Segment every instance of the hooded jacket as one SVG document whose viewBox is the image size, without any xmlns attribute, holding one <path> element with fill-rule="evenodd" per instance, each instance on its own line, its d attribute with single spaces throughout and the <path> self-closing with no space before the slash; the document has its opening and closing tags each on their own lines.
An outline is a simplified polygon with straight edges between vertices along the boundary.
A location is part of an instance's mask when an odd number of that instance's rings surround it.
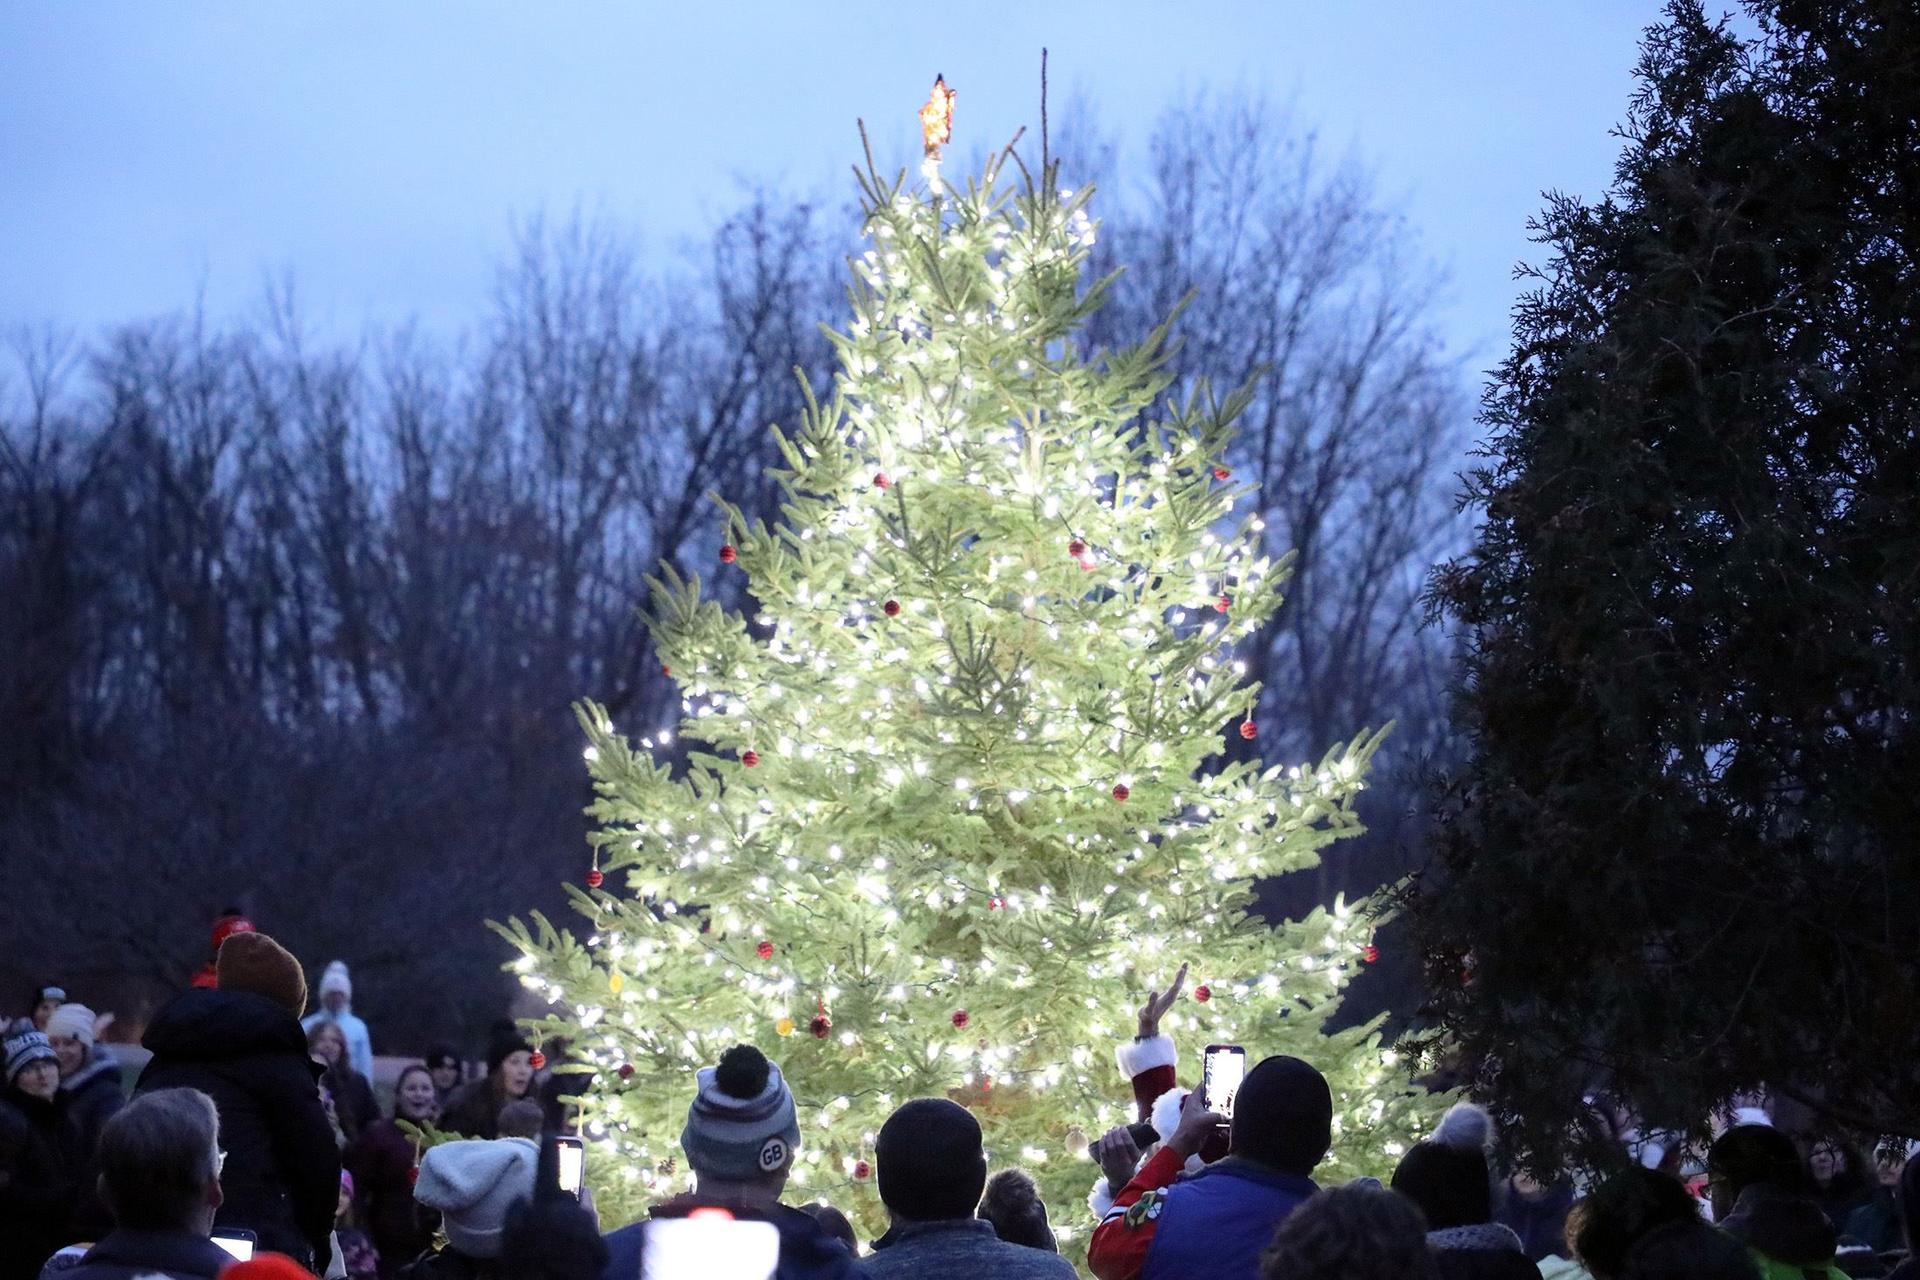
<svg viewBox="0 0 1920 1280">
<path fill-rule="evenodd" d="M 1747 1187 L 1738 1198 L 1734 1211 L 1719 1226 L 1747 1247 L 1765 1280 L 1844 1280 L 1844 1273 L 1833 1263 L 1837 1246 L 1836 1232 L 1816 1199 L 1784 1193 L 1763 1184 Z"/>
<path fill-rule="evenodd" d="M 154 1055 L 137 1083 L 135 1094 L 176 1087 L 197 1088 L 212 1097 L 219 1115 L 221 1148 L 228 1154 L 220 1177 L 225 1198 L 215 1223 L 255 1231 L 260 1247 L 287 1254 L 323 1273 L 331 1254 L 329 1241 L 339 1194 L 340 1154 L 318 1090 L 319 1067 L 311 1059 L 298 1021 L 281 1004 L 247 991 L 192 989 L 160 1011 L 142 1041 Z"/>
</svg>

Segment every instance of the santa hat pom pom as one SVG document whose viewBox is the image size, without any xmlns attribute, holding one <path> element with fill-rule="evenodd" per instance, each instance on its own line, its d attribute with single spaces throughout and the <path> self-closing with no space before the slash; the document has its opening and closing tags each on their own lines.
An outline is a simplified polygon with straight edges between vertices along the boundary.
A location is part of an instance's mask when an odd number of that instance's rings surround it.
<svg viewBox="0 0 1920 1280">
<path fill-rule="evenodd" d="M 1451 1107 L 1442 1119 L 1431 1140 L 1440 1145 L 1463 1150 L 1484 1150 L 1491 1147 L 1493 1139 L 1493 1127 L 1490 1115 L 1484 1108 L 1469 1102 L 1462 1102 Z"/>
</svg>

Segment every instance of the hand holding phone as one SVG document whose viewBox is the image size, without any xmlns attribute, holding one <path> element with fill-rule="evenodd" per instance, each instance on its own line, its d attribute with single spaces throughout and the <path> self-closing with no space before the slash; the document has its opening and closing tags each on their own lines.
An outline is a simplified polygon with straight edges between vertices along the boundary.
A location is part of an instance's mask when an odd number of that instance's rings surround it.
<svg viewBox="0 0 1920 1280">
<path fill-rule="evenodd" d="M 1226 1122 L 1227 1118 L 1206 1108 L 1203 1092 L 1198 1089 L 1189 1092 L 1183 1103 L 1179 1122 L 1173 1133 L 1164 1145 L 1184 1158 L 1196 1155 Z"/>
</svg>

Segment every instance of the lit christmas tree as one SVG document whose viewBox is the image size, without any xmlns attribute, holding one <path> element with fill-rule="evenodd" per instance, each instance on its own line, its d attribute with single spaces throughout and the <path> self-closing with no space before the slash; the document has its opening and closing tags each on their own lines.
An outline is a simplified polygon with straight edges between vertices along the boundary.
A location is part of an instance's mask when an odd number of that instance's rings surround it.
<svg viewBox="0 0 1920 1280">
<path fill-rule="evenodd" d="M 738 1041 L 756 1043 L 785 1070 L 802 1107 L 803 1141 L 789 1199 L 827 1198 L 875 1235 L 886 1222 L 868 1167 L 876 1129 L 895 1104 L 915 1096 L 956 1096 L 980 1115 L 995 1165 L 1024 1164 L 1038 1177 L 1063 1235 L 1085 1242 L 1086 1138 L 1132 1118 L 1128 1086 L 1113 1060 L 1145 989 L 1191 962 L 1190 998 L 1164 1024 L 1186 1040 L 1181 1077 L 1191 1083 L 1208 1041 L 1306 1057 L 1327 1073 L 1336 1099 L 1336 1141 L 1323 1177 L 1385 1172 L 1434 1112 L 1371 1026 L 1325 1036 L 1322 1025 L 1367 950 L 1371 921 L 1343 903 L 1276 927 L 1248 914 L 1255 879 L 1311 865 L 1328 842 L 1359 830 L 1352 805 L 1378 734 L 1336 746 L 1316 768 L 1222 762 L 1223 733 L 1252 738 L 1255 692 L 1232 653 L 1277 606 L 1285 567 L 1260 552 L 1258 518 L 1231 524 L 1237 490 L 1222 460 L 1242 398 L 1159 403 L 1169 383 L 1165 326 L 1129 352 L 1085 356 L 1073 338 L 1104 292 L 1081 275 L 1095 232 L 1083 192 L 1056 191 L 1053 172 L 1009 195 L 996 165 L 963 193 L 941 184 L 935 119 L 920 185 L 864 175 L 869 247 L 854 263 L 853 311 L 834 397 L 783 438 L 785 515 L 779 526 L 751 525 L 732 507 L 718 572 L 743 575 L 756 609 L 737 617 L 671 573 L 653 584 L 654 643 L 684 695 L 680 766 L 665 762 L 668 730 L 629 741 L 597 705 L 581 709 L 597 792 L 595 862 L 575 900 L 593 926 L 580 938 L 539 919 L 510 927 L 524 984 L 556 1005 L 542 1032 L 567 1036 L 594 1078 L 585 1103 L 588 1133 L 611 1149 L 589 1161 L 603 1215 L 617 1223 L 690 1184 L 677 1141 L 698 1068 Z"/>
</svg>

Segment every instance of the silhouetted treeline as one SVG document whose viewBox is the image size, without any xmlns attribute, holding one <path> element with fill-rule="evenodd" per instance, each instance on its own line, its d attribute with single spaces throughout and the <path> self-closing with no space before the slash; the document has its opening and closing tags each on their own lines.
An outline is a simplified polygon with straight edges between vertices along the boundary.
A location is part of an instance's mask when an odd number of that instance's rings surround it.
<svg viewBox="0 0 1920 1280">
<path fill-rule="evenodd" d="M 0 930 L 11 940 L 0 968 L 17 978 L 117 976 L 157 995 L 203 961 L 210 916 L 239 904 L 313 966 L 345 957 L 379 1042 L 397 1048 L 483 1026 L 510 998 L 484 918 L 558 904 L 560 883 L 584 870 L 584 777 L 568 703 L 589 693 L 637 730 L 670 722 L 678 709 L 634 609 L 657 562 L 704 570 L 716 539 L 709 492 L 773 516 L 768 425 L 798 419 L 800 375 L 825 393 L 833 371 L 821 324 L 838 323 L 848 217 L 763 196 L 715 230 L 706 259 L 648 276 L 621 238 L 594 224 L 527 228 L 501 270 L 493 307 L 458 344 L 379 334 L 350 349 L 312 343 L 285 293 L 258 323 L 213 327 L 192 316 L 126 327 L 83 345 L 23 341 L 0 396 Z M 1181 370 L 1224 387 L 1260 377 L 1235 469 L 1259 487 L 1274 550 L 1299 549 L 1294 592 L 1249 666 L 1269 683 L 1258 718 L 1267 755 L 1312 756 L 1364 724 L 1400 719 L 1399 763 L 1443 740 L 1441 638 L 1415 630 L 1417 586 L 1446 539 L 1463 388 L 1429 330 L 1427 276 L 1353 168 L 1329 165 L 1252 106 L 1194 104 L 1171 113 L 1152 144 L 1149 185 L 1119 179 L 1104 199 L 1100 264 L 1130 267 L 1092 342 L 1138 334 L 1191 289 Z M 1350 870 L 1308 888 L 1363 887 L 1396 870 L 1392 821 L 1401 805 L 1390 766 L 1375 807 L 1386 829 Z M 1082 170 L 1119 172 L 1109 148 L 1086 143 Z"/>
</svg>

